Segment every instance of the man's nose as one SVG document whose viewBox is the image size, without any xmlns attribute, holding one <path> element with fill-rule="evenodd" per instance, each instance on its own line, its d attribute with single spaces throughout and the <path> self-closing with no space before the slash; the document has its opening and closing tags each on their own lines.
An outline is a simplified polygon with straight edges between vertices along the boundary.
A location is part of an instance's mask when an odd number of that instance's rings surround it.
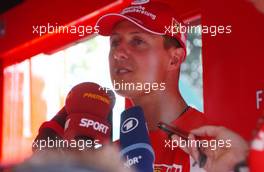
<svg viewBox="0 0 264 172">
<path fill-rule="evenodd" d="M 125 45 L 119 45 L 113 53 L 113 58 L 116 60 L 124 60 L 128 59 L 128 50 L 123 46 Z"/>
</svg>

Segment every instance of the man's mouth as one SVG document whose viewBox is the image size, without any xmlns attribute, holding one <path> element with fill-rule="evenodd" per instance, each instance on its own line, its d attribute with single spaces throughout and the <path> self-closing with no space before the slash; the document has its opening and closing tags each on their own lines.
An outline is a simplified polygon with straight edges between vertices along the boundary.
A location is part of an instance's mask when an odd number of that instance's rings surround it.
<svg viewBox="0 0 264 172">
<path fill-rule="evenodd" d="M 132 72 L 132 70 L 125 68 L 116 68 L 115 71 L 116 74 L 119 75 L 127 74 Z"/>
</svg>

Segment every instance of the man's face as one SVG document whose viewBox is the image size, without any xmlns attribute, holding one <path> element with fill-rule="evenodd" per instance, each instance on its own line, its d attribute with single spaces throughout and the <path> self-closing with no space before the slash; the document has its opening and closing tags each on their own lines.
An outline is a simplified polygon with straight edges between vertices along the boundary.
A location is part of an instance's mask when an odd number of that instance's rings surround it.
<svg viewBox="0 0 264 172">
<path fill-rule="evenodd" d="M 109 60 L 111 79 L 113 84 L 116 83 L 122 84 L 129 83 L 138 83 L 142 84 L 147 83 L 159 83 L 164 82 L 166 76 L 169 60 L 169 54 L 168 50 L 165 50 L 163 44 L 163 36 L 155 35 L 145 31 L 134 24 L 128 21 L 122 21 L 115 26 L 111 35 L 110 40 L 110 47 Z M 145 94 L 144 91 L 138 90 L 116 90 L 118 94 L 123 96 L 132 98 L 136 96 L 142 96 L 142 94 Z"/>
</svg>

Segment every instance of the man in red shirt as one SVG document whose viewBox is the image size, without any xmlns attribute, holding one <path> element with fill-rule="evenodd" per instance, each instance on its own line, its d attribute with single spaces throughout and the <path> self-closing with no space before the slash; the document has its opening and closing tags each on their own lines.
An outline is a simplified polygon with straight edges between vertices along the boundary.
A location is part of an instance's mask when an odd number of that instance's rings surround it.
<svg viewBox="0 0 264 172">
<path fill-rule="evenodd" d="M 179 28 L 184 25 L 181 21 L 169 6 L 159 2 L 149 2 L 149 0 L 137 0 L 132 2 L 131 6 L 124 9 L 120 14 L 114 13 L 103 16 L 98 20 L 97 24 L 101 35 L 110 36 L 110 44 L 109 61 L 111 78 L 114 86 L 118 83 L 119 89 L 115 88 L 115 91 L 122 96 L 131 99 L 134 104 L 143 107 L 146 122 L 148 127 L 150 140 L 155 153 L 155 161 L 154 168 L 155 172 L 169 172 L 167 171 L 179 172 L 202 171 L 197 165 L 193 166 L 193 160 L 190 155 L 186 153 L 172 142 L 168 134 L 158 128 L 158 123 L 161 121 L 175 126 L 187 132 L 193 129 L 204 125 L 206 122 L 204 115 L 193 108 L 188 106 L 182 97 L 179 88 L 179 83 L 180 67 L 186 56 L 186 33 L 180 32 Z M 62 109 L 62 113 L 58 113 L 57 118 L 62 117 L 62 119 L 57 119 L 63 123 L 59 126 L 54 118 L 56 125 L 51 128 L 59 128 L 63 128 L 66 115 Z M 56 132 L 62 134 L 59 129 Z"/>
<path fill-rule="evenodd" d="M 134 1 L 130 6 L 126 8 L 120 13 L 112 13 L 101 17 L 96 24 L 99 26 L 99 34 L 106 36 L 110 36 L 110 44 L 109 61 L 111 78 L 114 85 L 117 83 L 120 85 L 129 84 L 129 89 L 123 87 L 115 90 L 121 96 L 131 99 L 134 104 L 143 108 L 151 142 L 155 153 L 155 172 L 163 172 L 172 171 L 179 172 L 200 171 L 201 169 L 197 166 L 192 166 L 192 158 L 186 153 L 179 148 L 172 147 L 172 143 L 168 135 L 157 127 L 160 121 L 173 125 L 175 125 L 183 130 L 188 131 L 206 124 L 204 115 L 200 112 L 188 106 L 182 97 L 178 87 L 179 83 L 180 67 L 186 56 L 186 33 L 180 32 L 179 27 L 183 24 L 170 7 L 162 3 L 145 1 Z M 151 85 L 150 90 L 144 90 L 146 84 Z"/>
</svg>

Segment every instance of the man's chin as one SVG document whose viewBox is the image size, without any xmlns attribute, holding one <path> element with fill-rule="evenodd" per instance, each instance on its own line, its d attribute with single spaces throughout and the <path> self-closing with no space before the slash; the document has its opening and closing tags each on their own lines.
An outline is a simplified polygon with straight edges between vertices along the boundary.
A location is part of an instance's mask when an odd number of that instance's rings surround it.
<svg viewBox="0 0 264 172">
<path fill-rule="evenodd" d="M 145 95 L 147 94 L 143 92 L 145 91 L 139 90 L 115 90 L 116 93 L 121 96 L 127 98 L 133 99 L 141 96 Z"/>
</svg>

